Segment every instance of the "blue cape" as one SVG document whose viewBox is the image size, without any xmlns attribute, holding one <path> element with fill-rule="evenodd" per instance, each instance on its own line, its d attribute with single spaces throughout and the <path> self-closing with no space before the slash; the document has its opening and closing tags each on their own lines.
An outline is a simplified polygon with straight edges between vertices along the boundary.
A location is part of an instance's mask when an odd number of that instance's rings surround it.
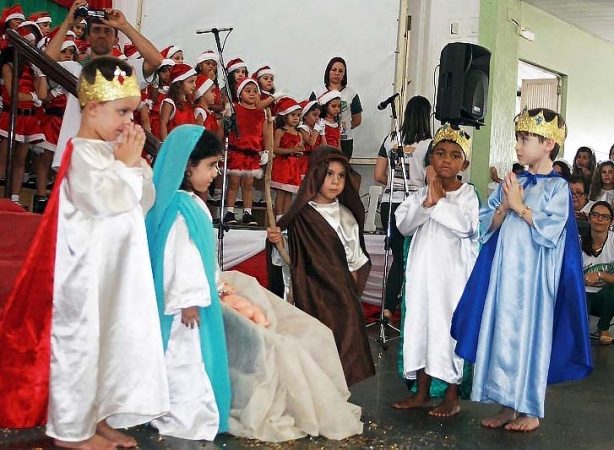
<svg viewBox="0 0 614 450">
<path fill-rule="evenodd" d="M 166 351 L 174 316 L 164 314 L 164 297 L 163 280 L 164 252 L 168 234 L 179 213 L 186 221 L 191 239 L 199 250 L 210 288 L 211 305 L 200 309 L 201 326 L 199 327 L 202 356 L 207 374 L 211 381 L 220 417 L 219 432 L 227 432 L 231 401 L 231 393 L 226 344 L 221 304 L 218 295 L 215 274 L 215 246 L 213 226 L 209 217 L 186 193 L 178 191 L 183 179 L 188 159 L 204 130 L 203 126 L 185 125 L 176 128 L 167 138 L 161 148 L 155 164 L 153 180 L 156 191 L 156 201 L 146 218 L 146 225 L 160 319 L 164 349 Z"/>
<path fill-rule="evenodd" d="M 592 362 L 588 324 L 588 316 L 582 268 L 582 257 L 577 226 L 570 193 L 569 200 L 569 213 L 566 225 L 565 249 L 553 317 L 553 340 L 550 365 L 548 375 L 548 384 L 581 379 L 589 375 L 592 370 Z M 452 319 L 451 334 L 457 341 L 455 351 L 462 358 L 473 363 L 475 361 L 482 316 L 489 284 L 493 260 L 499 237 L 499 229 L 482 246 L 474 267 Z"/>
</svg>

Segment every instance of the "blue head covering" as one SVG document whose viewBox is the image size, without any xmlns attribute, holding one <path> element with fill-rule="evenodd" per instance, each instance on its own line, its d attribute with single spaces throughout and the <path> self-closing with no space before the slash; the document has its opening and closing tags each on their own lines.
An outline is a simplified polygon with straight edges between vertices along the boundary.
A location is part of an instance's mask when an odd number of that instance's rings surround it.
<svg viewBox="0 0 614 450">
<path fill-rule="evenodd" d="M 199 250 L 210 288 L 211 305 L 200 309 L 201 326 L 199 329 L 202 355 L 206 371 L 211 381 L 220 417 L 219 433 L 228 431 L 228 419 L 230 410 L 231 396 L 225 335 L 221 307 L 216 285 L 215 246 L 213 227 L 210 218 L 185 192 L 178 191 L 183 180 L 189 157 L 204 131 L 203 126 L 189 125 L 182 125 L 172 131 L 162 145 L 154 169 L 153 181 L 156 191 L 156 201 L 146 218 L 146 225 L 164 347 L 166 351 L 170 334 L 173 317 L 164 314 L 164 293 L 163 280 L 164 252 L 168 234 L 179 213 L 185 219 L 191 239 Z"/>
</svg>

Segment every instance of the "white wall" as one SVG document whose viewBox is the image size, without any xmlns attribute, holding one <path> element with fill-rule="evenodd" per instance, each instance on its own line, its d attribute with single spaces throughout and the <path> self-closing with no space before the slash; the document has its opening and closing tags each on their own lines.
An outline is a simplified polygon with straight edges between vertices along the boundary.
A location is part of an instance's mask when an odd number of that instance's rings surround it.
<svg viewBox="0 0 614 450">
<path fill-rule="evenodd" d="M 161 49 L 171 44 L 183 46 L 186 62 L 191 63 L 203 50 L 216 48 L 211 34 L 197 35 L 196 29 L 230 26 L 235 28 L 228 39 L 224 54 L 226 62 L 235 56 L 242 56 L 251 72 L 267 62 L 276 73 L 276 88 L 293 96 L 299 100 L 306 99 L 314 87 L 322 83 L 324 70 L 329 59 L 337 55 L 344 57 L 348 63 L 349 85 L 359 93 L 363 106 L 362 125 L 356 130 L 354 156 L 375 156 L 383 138 L 390 131 L 390 122 L 387 115 L 376 110 L 376 104 L 393 93 L 394 67 L 398 25 L 399 0 L 337 0 L 333 2 L 325 0 L 269 0 L 265 2 L 247 2 L 243 0 L 184 0 L 175 3 L 150 0 L 143 0 L 142 33 Z M 116 5 L 126 10 L 128 17 L 136 17 L 137 1 L 115 0 Z"/>
<path fill-rule="evenodd" d="M 414 95 L 421 95 L 426 97 L 434 104 L 434 71 L 439 62 L 441 51 L 446 44 L 459 41 L 477 43 L 480 4 L 480 0 L 409 0 L 409 13 L 412 17 L 411 41 L 410 46 L 410 68 L 409 75 L 412 82 L 409 86 L 409 98 Z M 459 34 L 452 36 L 449 32 L 451 22 L 457 22 L 459 26 Z"/>
</svg>

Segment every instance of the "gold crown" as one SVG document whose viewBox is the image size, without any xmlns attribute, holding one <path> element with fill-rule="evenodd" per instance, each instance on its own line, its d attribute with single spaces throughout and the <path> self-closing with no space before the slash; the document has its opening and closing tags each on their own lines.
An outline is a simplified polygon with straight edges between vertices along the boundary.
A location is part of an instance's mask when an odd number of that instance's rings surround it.
<svg viewBox="0 0 614 450">
<path fill-rule="evenodd" d="M 106 79 L 97 68 L 94 83 L 90 84 L 82 75 L 79 79 L 79 83 L 77 88 L 78 98 L 82 108 L 89 102 L 104 102 L 116 100 L 129 97 L 140 97 L 141 94 L 134 71 L 131 76 L 127 76 L 126 72 L 117 67 L 114 73 L 114 78 L 110 81 Z"/>
<path fill-rule="evenodd" d="M 445 140 L 454 142 L 460 146 L 464 153 L 466 161 L 470 158 L 471 154 L 471 138 L 465 131 L 458 129 L 454 129 L 449 123 L 445 123 L 437 132 L 434 138 L 433 143 L 433 148 L 440 142 Z"/>
<path fill-rule="evenodd" d="M 552 121 L 548 122 L 544 116 L 543 110 L 540 110 L 538 114 L 532 117 L 529 114 L 528 110 L 525 108 L 515 121 L 515 132 L 526 132 L 541 136 L 548 139 L 551 139 L 561 147 L 565 141 L 567 129 L 565 124 L 561 129 L 558 125 L 557 116 Z"/>
</svg>

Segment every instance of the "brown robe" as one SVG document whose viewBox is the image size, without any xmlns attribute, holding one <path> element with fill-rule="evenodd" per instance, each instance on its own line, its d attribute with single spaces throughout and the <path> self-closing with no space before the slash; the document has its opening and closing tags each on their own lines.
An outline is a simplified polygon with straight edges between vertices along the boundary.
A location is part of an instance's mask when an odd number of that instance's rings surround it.
<svg viewBox="0 0 614 450">
<path fill-rule="evenodd" d="M 357 271 L 358 284 L 349 270 L 344 247 L 336 232 L 320 214 L 308 204 L 319 190 L 324 180 L 329 160 L 341 161 L 346 167 L 346 183 L 344 191 L 338 197 L 339 201 L 351 211 L 359 225 L 361 246 L 367 255 L 363 237 L 364 209 L 357 190 L 361 178 L 349 165 L 345 156 L 337 149 L 330 147 L 320 147 L 312 153 L 308 172 L 290 209 L 280 220 L 278 224 L 281 228 L 287 228 L 294 301 L 296 306 L 328 326 L 333 332 L 347 383 L 350 386 L 375 374 L 375 370 L 367 337 L 365 320 L 360 302 L 360 297 L 370 270 L 370 261 Z"/>
</svg>

